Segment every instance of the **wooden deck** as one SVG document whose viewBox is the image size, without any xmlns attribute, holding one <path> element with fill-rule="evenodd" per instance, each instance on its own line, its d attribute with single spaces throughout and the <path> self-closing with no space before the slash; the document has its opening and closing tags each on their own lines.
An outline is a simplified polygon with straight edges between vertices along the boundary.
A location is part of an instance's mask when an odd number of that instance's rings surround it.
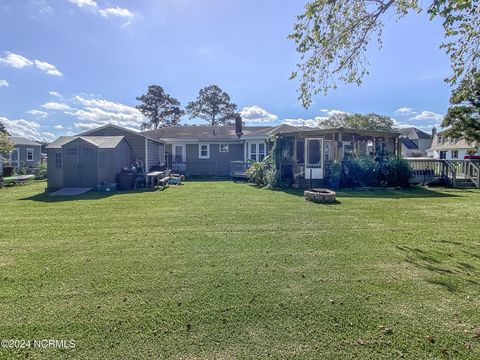
<svg viewBox="0 0 480 360">
<path fill-rule="evenodd" d="M 422 159 L 414 159 L 410 158 L 406 160 L 410 163 L 413 170 L 413 175 L 412 183 L 423 185 L 441 181 L 452 187 L 465 188 L 465 187 L 480 188 L 480 161 L 470 160 L 456 160 Z"/>
</svg>

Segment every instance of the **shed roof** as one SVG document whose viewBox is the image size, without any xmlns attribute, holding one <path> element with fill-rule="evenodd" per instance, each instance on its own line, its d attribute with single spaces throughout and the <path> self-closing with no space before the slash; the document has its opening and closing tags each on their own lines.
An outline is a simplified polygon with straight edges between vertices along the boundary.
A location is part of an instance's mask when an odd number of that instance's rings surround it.
<svg viewBox="0 0 480 360">
<path fill-rule="evenodd" d="M 14 136 L 9 136 L 9 140 L 15 145 L 19 145 L 36 146 L 41 146 L 41 144 L 37 142 L 31 140 L 24 137 Z"/>
<path fill-rule="evenodd" d="M 116 148 L 121 141 L 126 138 L 122 136 L 61 136 L 53 142 L 47 146 L 47 149 L 57 148 L 61 148 L 62 146 L 71 142 L 78 139 L 81 139 L 90 143 L 99 148 Z"/>
<path fill-rule="evenodd" d="M 107 125 L 100 126 L 96 128 L 86 131 L 78 135 L 81 136 L 88 136 L 93 133 L 93 134 L 99 130 L 107 128 L 111 128 L 123 131 L 128 133 L 146 138 L 150 140 L 162 143 L 164 143 L 163 141 L 157 138 L 153 137 L 152 137 L 145 132 L 139 132 L 129 129 L 112 124 L 105 124 Z"/>
</svg>

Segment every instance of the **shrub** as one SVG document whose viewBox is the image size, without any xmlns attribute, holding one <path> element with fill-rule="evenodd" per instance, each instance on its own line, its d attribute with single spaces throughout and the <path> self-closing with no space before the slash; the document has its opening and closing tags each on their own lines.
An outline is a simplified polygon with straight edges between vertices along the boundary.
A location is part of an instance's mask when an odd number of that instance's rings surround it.
<svg viewBox="0 0 480 360">
<path fill-rule="evenodd" d="M 246 173 L 249 181 L 254 183 L 258 186 L 264 186 L 267 184 L 266 177 L 267 168 L 265 167 L 267 166 L 266 162 L 262 161 L 263 162 L 254 162 L 252 161 L 249 168 L 247 169 Z"/>
<path fill-rule="evenodd" d="M 347 160 L 342 163 L 342 169 L 341 186 L 346 187 L 354 187 L 377 186 L 377 164 L 372 158 L 368 157 L 361 157 L 359 158 L 351 158 Z"/>
<path fill-rule="evenodd" d="M 330 179 L 332 187 L 339 186 L 345 188 L 382 186 L 401 187 L 408 187 L 412 175 L 412 171 L 408 162 L 401 158 L 393 156 L 385 156 L 376 160 L 368 157 L 351 158 L 342 162 L 341 164 L 333 163 L 330 169 Z"/>
<path fill-rule="evenodd" d="M 379 164 L 378 178 L 378 182 L 381 186 L 404 187 L 409 187 L 412 174 L 412 170 L 409 163 L 404 159 L 395 156 L 391 156 L 383 159 Z"/>
<path fill-rule="evenodd" d="M 40 163 L 38 167 L 35 172 L 35 175 L 37 179 L 46 179 L 47 175 L 47 164 L 45 163 Z"/>
</svg>

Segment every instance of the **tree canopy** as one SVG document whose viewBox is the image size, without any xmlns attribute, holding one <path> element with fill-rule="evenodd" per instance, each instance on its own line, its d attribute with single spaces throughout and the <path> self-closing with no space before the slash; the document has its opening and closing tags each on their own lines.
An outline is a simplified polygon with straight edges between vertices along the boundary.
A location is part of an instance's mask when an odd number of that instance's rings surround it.
<svg viewBox="0 0 480 360">
<path fill-rule="evenodd" d="M 237 105 L 231 102 L 230 96 L 219 87 L 216 85 L 210 85 L 200 90 L 197 98 L 186 106 L 186 110 L 190 118 L 190 119 L 197 118 L 207 121 L 213 126 L 224 125 L 229 125 L 234 123 L 235 119 L 238 115 L 237 110 Z"/>
<path fill-rule="evenodd" d="M 338 113 L 333 115 L 326 119 L 319 121 L 319 127 L 324 128 L 337 128 L 341 127 L 353 129 L 362 129 L 384 131 L 391 131 L 395 130 L 394 121 L 388 116 L 372 113 L 364 114 L 352 113 L 354 114 L 346 113 Z"/>
<path fill-rule="evenodd" d="M 142 129 L 157 129 L 163 127 L 179 125 L 180 119 L 184 114 L 184 112 L 180 107 L 180 102 L 164 91 L 163 87 L 156 85 L 150 85 L 146 94 L 136 98 L 142 103 L 135 107 L 146 117 L 147 121 L 141 125 Z"/>
<path fill-rule="evenodd" d="M 450 100 L 452 105 L 443 120 L 442 127 L 450 127 L 446 132 L 447 136 L 457 137 L 455 138 L 462 137 L 469 141 L 476 141 L 480 142 L 480 72 L 471 77 L 464 79 L 458 88 L 453 93 Z"/>
<path fill-rule="evenodd" d="M 306 109 L 311 103 L 313 95 L 322 92 L 326 94 L 329 90 L 336 88 L 337 81 L 360 85 L 368 70 L 367 48 L 372 38 L 376 39 L 378 46 L 382 47 L 383 18 L 394 16 L 397 20 L 407 15 L 410 11 L 419 12 L 426 11 L 432 18 L 442 17 L 445 39 L 441 46 L 449 56 L 453 73 L 447 80 L 450 84 L 457 84 L 480 68 L 480 0 L 431 0 L 424 2 L 416 0 L 310 0 L 305 7 L 305 12 L 298 16 L 292 34 L 288 37 L 295 42 L 300 59 L 296 71 L 292 72 L 291 79 L 300 77 L 299 98 Z"/>
<path fill-rule="evenodd" d="M 9 134 L 7 130 L 5 125 L 0 121 L 0 133 L 3 133 L 8 135 Z"/>
<path fill-rule="evenodd" d="M 4 160 L 9 157 L 10 152 L 14 150 L 14 145 L 10 140 L 7 134 L 8 133 L 2 132 L 0 130 L 0 154 Z"/>
</svg>

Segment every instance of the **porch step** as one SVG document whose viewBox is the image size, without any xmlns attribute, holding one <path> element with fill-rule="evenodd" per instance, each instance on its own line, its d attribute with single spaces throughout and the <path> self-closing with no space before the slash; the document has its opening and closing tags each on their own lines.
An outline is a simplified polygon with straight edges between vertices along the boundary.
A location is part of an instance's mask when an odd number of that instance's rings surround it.
<svg viewBox="0 0 480 360">
<path fill-rule="evenodd" d="M 476 188 L 475 184 L 470 180 L 468 179 L 456 179 L 455 186 L 457 188 Z"/>
</svg>

